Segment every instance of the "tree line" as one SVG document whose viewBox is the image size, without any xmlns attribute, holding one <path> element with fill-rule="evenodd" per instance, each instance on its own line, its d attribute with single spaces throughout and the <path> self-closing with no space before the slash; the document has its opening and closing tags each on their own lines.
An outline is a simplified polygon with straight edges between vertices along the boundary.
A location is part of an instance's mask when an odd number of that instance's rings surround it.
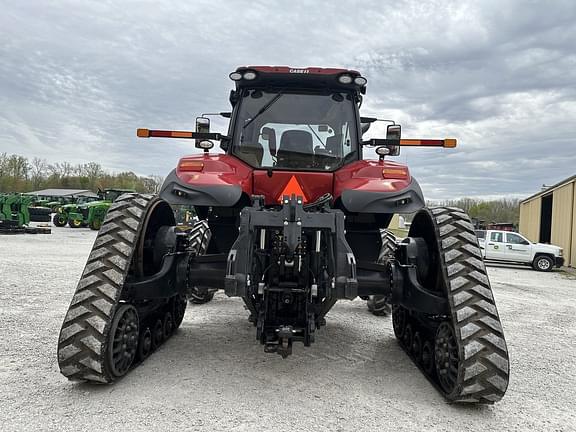
<svg viewBox="0 0 576 432">
<path fill-rule="evenodd" d="M 26 157 L 15 154 L 0 153 L 0 193 L 15 192 L 28 192 L 50 188 L 60 188 L 83 189 L 95 191 L 99 189 L 111 188 L 134 189 L 138 192 L 149 193 L 155 193 L 159 191 L 163 181 L 162 176 L 139 176 L 130 171 L 114 173 L 106 170 L 99 164 L 94 162 L 73 165 L 67 162 L 48 163 L 46 159 L 35 157 L 30 160 Z"/>
<path fill-rule="evenodd" d="M 430 205 L 456 207 L 461 208 L 467 212 L 471 218 L 477 219 L 488 224 L 493 223 L 512 223 L 517 226 L 519 222 L 519 214 L 520 200 L 516 198 L 503 198 L 495 200 L 483 200 L 471 198 L 462 198 L 460 199 L 429 203 Z"/>
</svg>

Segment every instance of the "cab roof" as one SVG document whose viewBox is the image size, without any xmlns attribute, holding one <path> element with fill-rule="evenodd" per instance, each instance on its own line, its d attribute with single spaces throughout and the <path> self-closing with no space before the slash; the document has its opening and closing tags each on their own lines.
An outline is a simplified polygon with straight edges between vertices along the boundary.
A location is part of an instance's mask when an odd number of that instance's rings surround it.
<svg viewBox="0 0 576 432">
<path fill-rule="evenodd" d="M 319 89 L 352 90 L 364 94 L 366 87 L 366 80 L 358 71 L 349 69 L 312 67 L 296 68 L 288 66 L 241 66 L 230 74 L 230 78 L 235 81 L 237 90 L 245 88 L 264 88 Z"/>
</svg>

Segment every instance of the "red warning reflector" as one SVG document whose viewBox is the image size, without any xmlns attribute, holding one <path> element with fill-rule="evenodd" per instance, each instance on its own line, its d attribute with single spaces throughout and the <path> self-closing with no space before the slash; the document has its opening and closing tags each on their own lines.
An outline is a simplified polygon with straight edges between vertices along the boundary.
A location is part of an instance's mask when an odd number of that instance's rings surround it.
<svg viewBox="0 0 576 432">
<path fill-rule="evenodd" d="M 286 185 L 284 189 L 280 194 L 277 201 L 282 201 L 283 196 L 287 196 L 291 197 L 294 194 L 297 198 L 298 196 L 302 197 L 304 203 L 309 202 L 301 187 L 296 177 L 293 174 L 292 176 Z"/>
</svg>

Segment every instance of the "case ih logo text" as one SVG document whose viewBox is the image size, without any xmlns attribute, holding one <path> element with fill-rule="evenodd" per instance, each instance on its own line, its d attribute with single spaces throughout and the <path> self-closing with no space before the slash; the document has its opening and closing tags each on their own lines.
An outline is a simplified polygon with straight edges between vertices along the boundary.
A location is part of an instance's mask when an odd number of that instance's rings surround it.
<svg viewBox="0 0 576 432">
<path fill-rule="evenodd" d="M 308 74 L 309 72 L 309 70 L 307 69 L 290 69 L 289 71 L 290 73 L 299 74 Z"/>
</svg>

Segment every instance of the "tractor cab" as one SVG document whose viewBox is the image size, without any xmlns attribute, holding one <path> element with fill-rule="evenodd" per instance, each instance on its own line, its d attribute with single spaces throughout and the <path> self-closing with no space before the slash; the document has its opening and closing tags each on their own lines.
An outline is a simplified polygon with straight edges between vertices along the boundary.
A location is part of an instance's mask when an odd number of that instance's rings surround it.
<svg viewBox="0 0 576 432">
<path fill-rule="evenodd" d="M 231 140 L 229 152 L 255 169 L 333 172 L 347 162 L 359 159 L 359 141 L 360 143 L 358 107 L 366 80 L 354 71 L 315 68 L 295 69 L 284 67 L 256 67 L 252 68 L 239 68 L 229 76 L 236 82 L 236 90 L 231 93 L 231 101 L 234 107 L 229 133 Z"/>
<path fill-rule="evenodd" d="M 113 202 L 121 195 L 125 193 L 133 193 L 136 191 L 133 189 L 122 189 L 112 188 L 108 188 L 104 190 L 98 190 L 98 195 L 100 200 L 102 201 Z"/>
</svg>

